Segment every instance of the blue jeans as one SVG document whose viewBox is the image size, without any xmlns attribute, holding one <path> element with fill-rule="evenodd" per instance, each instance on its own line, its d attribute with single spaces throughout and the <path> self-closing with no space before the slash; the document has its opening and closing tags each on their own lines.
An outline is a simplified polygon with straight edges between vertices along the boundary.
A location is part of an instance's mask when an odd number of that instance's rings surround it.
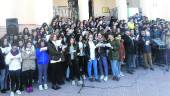
<svg viewBox="0 0 170 96">
<path fill-rule="evenodd" d="M 111 60 L 111 63 L 112 73 L 114 77 L 119 77 L 120 75 L 120 68 L 118 60 Z"/>
<path fill-rule="evenodd" d="M 89 60 L 88 65 L 88 72 L 89 78 L 92 78 L 92 72 L 91 74 L 92 69 L 92 65 L 93 65 L 94 71 L 94 75 L 95 79 L 98 79 L 97 64 L 97 60 L 96 59 L 94 60 Z"/>
<path fill-rule="evenodd" d="M 103 75 L 108 76 L 108 64 L 107 57 L 105 56 L 101 56 L 99 59 L 99 65 L 100 71 L 100 75 Z M 105 75 L 103 72 L 103 66 L 104 68 Z"/>
<path fill-rule="evenodd" d="M 47 72 L 48 64 L 38 64 L 38 75 L 39 83 L 40 85 L 48 83 L 47 82 Z M 42 80 L 43 78 L 44 82 L 43 84 Z M 44 79 L 43 77 L 44 75 Z"/>
<path fill-rule="evenodd" d="M 1 90 L 5 88 L 5 80 L 6 70 L 5 69 L 1 69 L 0 72 L 0 86 Z"/>
</svg>

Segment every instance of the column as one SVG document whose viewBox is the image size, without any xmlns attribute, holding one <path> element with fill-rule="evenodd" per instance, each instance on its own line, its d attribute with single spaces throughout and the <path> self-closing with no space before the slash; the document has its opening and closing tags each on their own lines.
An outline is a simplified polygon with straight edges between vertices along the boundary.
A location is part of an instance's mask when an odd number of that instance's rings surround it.
<svg viewBox="0 0 170 96">
<path fill-rule="evenodd" d="M 118 12 L 118 19 L 120 20 L 124 19 L 122 20 L 127 20 L 128 16 L 127 15 L 127 10 L 128 12 L 127 7 L 127 1 L 125 0 L 116 0 L 116 5 Z"/>
<path fill-rule="evenodd" d="M 88 20 L 89 18 L 89 0 L 78 0 L 79 12 L 79 20 L 82 20 L 80 21 L 84 20 Z"/>
</svg>

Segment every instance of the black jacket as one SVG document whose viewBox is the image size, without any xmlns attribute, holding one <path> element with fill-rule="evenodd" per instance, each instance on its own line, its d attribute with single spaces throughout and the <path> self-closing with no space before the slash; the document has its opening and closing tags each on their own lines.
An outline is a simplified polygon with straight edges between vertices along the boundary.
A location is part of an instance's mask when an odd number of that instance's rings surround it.
<svg viewBox="0 0 170 96">
<path fill-rule="evenodd" d="M 129 36 L 125 35 L 123 39 L 124 39 L 124 43 L 126 55 L 132 54 L 131 55 L 135 54 L 135 47 L 134 42 Z"/>
<path fill-rule="evenodd" d="M 49 40 L 48 45 L 48 51 L 50 59 L 51 60 L 56 60 L 56 61 L 60 59 L 60 57 L 62 61 L 65 59 L 63 55 L 62 48 L 58 47 L 57 49 L 55 46 L 52 42 L 53 41 Z"/>
<path fill-rule="evenodd" d="M 90 61 L 90 46 L 88 42 L 87 43 L 85 49 L 85 55 L 88 61 L 89 59 Z M 98 58 L 99 56 L 97 51 L 97 47 L 95 50 L 95 57 Z M 96 45 L 97 42 L 93 41 L 94 44 Z"/>
</svg>

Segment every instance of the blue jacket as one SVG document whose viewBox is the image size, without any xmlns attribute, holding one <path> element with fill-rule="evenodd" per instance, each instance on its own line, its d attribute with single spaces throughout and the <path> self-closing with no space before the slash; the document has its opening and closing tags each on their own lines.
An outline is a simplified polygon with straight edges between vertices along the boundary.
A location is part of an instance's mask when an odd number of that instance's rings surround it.
<svg viewBox="0 0 170 96">
<path fill-rule="evenodd" d="M 37 64 L 48 64 L 49 62 L 49 57 L 47 51 L 40 51 L 40 48 L 37 48 L 36 51 Z"/>
</svg>

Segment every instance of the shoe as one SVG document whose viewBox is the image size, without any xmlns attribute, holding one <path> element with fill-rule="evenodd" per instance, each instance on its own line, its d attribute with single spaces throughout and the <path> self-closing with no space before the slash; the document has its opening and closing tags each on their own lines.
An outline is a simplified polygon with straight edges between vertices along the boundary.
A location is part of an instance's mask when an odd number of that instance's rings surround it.
<svg viewBox="0 0 170 96">
<path fill-rule="evenodd" d="M 18 90 L 15 92 L 19 95 L 21 95 L 21 92 L 22 91 Z"/>
<path fill-rule="evenodd" d="M 120 77 L 124 77 L 125 75 L 124 76 L 123 72 L 120 72 Z"/>
<path fill-rule="evenodd" d="M 100 80 L 103 80 L 104 79 L 104 75 L 101 75 L 100 78 Z"/>
<path fill-rule="evenodd" d="M 120 77 L 116 77 L 115 80 L 118 81 L 120 80 Z"/>
<path fill-rule="evenodd" d="M 78 85 L 82 85 L 83 83 L 83 81 L 81 79 L 79 82 L 78 80 Z"/>
<path fill-rule="evenodd" d="M 47 90 L 48 89 L 48 85 L 46 84 L 44 84 L 44 89 Z"/>
<path fill-rule="evenodd" d="M 92 82 L 93 82 L 93 78 L 89 78 L 89 81 Z"/>
<path fill-rule="evenodd" d="M 100 79 L 95 79 L 96 82 L 101 82 Z"/>
<path fill-rule="evenodd" d="M 60 87 L 57 85 L 52 85 L 52 89 L 57 90 L 61 88 L 62 87 Z"/>
<path fill-rule="evenodd" d="M 105 83 L 107 80 L 108 82 L 108 77 L 106 75 L 104 78 Z"/>
<path fill-rule="evenodd" d="M 41 85 L 39 85 L 39 90 L 42 91 L 43 90 L 43 86 Z"/>
<path fill-rule="evenodd" d="M 1 93 L 6 93 L 6 91 L 7 90 L 3 89 L 2 88 Z"/>
<path fill-rule="evenodd" d="M 70 82 L 70 79 L 68 78 L 65 79 L 67 80 L 65 81 Z"/>
<path fill-rule="evenodd" d="M 10 96 L 15 96 L 14 92 L 12 92 L 11 91 Z"/>
<path fill-rule="evenodd" d="M 56 84 L 63 85 L 66 83 L 64 81 L 61 81 Z"/>
<path fill-rule="evenodd" d="M 154 68 L 152 67 L 151 66 L 150 70 L 154 71 Z"/>
<path fill-rule="evenodd" d="M 74 87 L 76 84 L 76 83 L 73 79 L 72 84 Z"/>
<path fill-rule="evenodd" d="M 128 71 L 129 74 L 133 74 L 133 72 L 132 71 Z"/>
<path fill-rule="evenodd" d="M 33 87 L 31 85 L 29 88 L 30 93 L 31 92 L 33 92 Z"/>
</svg>

